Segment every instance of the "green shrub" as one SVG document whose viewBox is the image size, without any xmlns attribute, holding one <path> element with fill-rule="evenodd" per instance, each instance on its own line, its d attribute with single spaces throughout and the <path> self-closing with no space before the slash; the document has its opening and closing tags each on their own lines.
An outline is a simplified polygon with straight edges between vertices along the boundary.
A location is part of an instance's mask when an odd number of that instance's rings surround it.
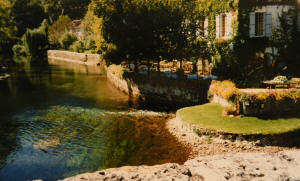
<svg viewBox="0 0 300 181">
<path fill-rule="evenodd" d="M 48 36 L 50 45 L 53 47 L 57 47 L 58 44 L 59 46 L 59 40 L 62 35 L 63 35 L 70 24 L 72 20 L 66 15 L 61 15 L 49 28 L 49 34 Z"/>
<path fill-rule="evenodd" d="M 78 40 L 76 41 L 72 44 L 70 48 L 75 52 L 81 53 L 85 52 L 85 49 L 84 42 L 80 40 Z"/>
<path fill-rule="evenodd" d="M 12 49 L 15 56 L 25 56 L 26 54 L 24 45 L 17 44 L 15 45 L 14 45 Z"/>
<path fill-rule="evenodd" d="M 210 88 L 210 91 L 215 94 L 227 100 L 229 100 L 233 101 L 235 97 L 238 93 L 238 89 L 236 87 L 234 83 L 228 80 L 227 80 L 220 82 L 221 81 L 217 81 L 213 82 Z"/>
<path fill-rule="evenodd" d="M 60 37 L 59 41 L 60 45 L 63 49 L 68 50 L 73 43 L 77 40 L 77 37 L 68 32 L 66 32 Z"/>
<path fill-rule="evenodd" d="M 48 31 L 48 24 L 47 20 L 44 20 L 39 28 L 31 30 L 29 28 L 23 36 L 24 44 L 24 48 L 27 55 L 30 56 L 34 57 L 37 56 L 45 56 L 48 48 L 49 46 L 47 33 Z"/>
</svg>

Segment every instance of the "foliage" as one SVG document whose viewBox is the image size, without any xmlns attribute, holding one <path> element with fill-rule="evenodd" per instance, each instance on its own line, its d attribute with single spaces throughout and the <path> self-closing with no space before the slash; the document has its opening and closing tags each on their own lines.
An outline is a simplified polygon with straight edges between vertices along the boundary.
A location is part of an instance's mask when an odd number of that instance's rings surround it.
<svg viewBox="0 0 300 181">
<path fill-rule="evenodd" d="M 15 22 L 10 18 L 11 14 L 11 10 L 12 6 L 10 2 L 7 0 L 0 0 L 0 53 L 4 53 L 6 51 L 10 49 L 6 47 L 11 47 L 11 43 L 14 41 L 17 29 L 15 25 Z"/>
<path fill-rule="evenodd" d="M 32 57 L 41 56 L 45 56 L 47 51 L 49 47 L 48 36 L 48 24 L 47 20 L 44 20 L 39 28 L 31 30 L 29 28 L 25 33 L 23 38 L 24 42 L 25 51 L 27 55 Z"/>
<path fill-rule="evenodd" d="M 70 24 L 72 20 L 66 15 L 62 15 L 64 16 L 59 16 L 59 18 L 49 27 L 48 36 L 49 42 L 52 47 L 56 47 L 59 45 L 59 41 L 60 37 L 64 34 Z"/>
<path fill-rule="evenodd" d="M 122 67 L 119 65 L 112 64 L 112 66 L 111 64 L 108 68 L 108 71 L 112 72 L 113 74 L 120 78 L 123 78 L 124 71 Z"/>
<path fill-rule="evenodd" d="M 286 76 L 277 76 L 271 81 L 274 82 L 280 83 L 284 83 L 288 82 L 288 80 Z"/>
<path fill-rule="evenodd" d="M 190 50 L 191 45 L 188 40 L 194 38 L 189 35 L 189 31 L 192 27 L 190 22 L 183 23 L 191 10 L 193 11 L 192 2 L 174 1 L 170 2 L 161 0 L 162 1 L 145 1 L 147 0 L 132 1 L 128 0 L 124 1 L 116 0 L 112 1 L 104 0 L 99 0 L 97 4 L 95 11 L 98 16 L 102 18 L 102 31 L 106 46 L 115 47 L 115 49 L 111 49 L 106 54 L 108 58 L 115 57 L 119 57 L 123 60 L 131 60 L 136 63 L 142 60 L 170 60 L 177 59 L 181 60 L 189 56 L 188 50 Z M 116 55 L 112 55 L 113 52 Z"/>
<path fill-rule="evenodd" d="M 85 46 L 83 41 L 79 40 L 75 41 L 74 41 L 72 45 L 71 44 L 70 49 L 74 51 L 74 52 L 83 53 L 85 50 Z"/>
<path fill-rule="evenodd" d="M 65 32 L 59 39 L 59 42 L 61 47 L 66 50 L 68 50 L 73 43 L 77 40 L 76 36 L 75 36 L 70 33 L 66 31 Z"/>
<path fill-rule="evenodd" d="M 18 30 L 17 36 L 20 37 L 25 33 L 27 28 L 31 29 L 39 27 L 39 26 L 46 17 L 46 14 L 45 14 L 42 6 L 39 0 L 15 0 L 12 6 L 12 13 L 11 15 L 13 19 L 16 23 Z"/>
<path fill-rule="evenodd" d="M 87 10 L 87 8 L 90 2 L 90 0 L 42 0 L 41 3 L 45 12 L 48 16 L 51 23 L 55 22 L 60 16 L 65 15 L 69 16 L 72 19 L 79 19 L 83 18 Z"/>
<path fill-rule="evenodd" d="M 267 119 L 256 117 L 236 117 L 232 118 L 228 116 L 223 116 L 222 112 L 224 108 L 217 104 L 209 103 L 204 105 L 186 108 L 179 110 L 180 118 L 185 122 L 196 125 L 200 126 L 209 130 L 222 131 L 226 133 L 242 134 L 247 135 L 264 134 L 262 135 L 274 134 L 278 134 L 290 132 L 297 130 L 299 130 L 300 123 L 299 114 L 293 115 L 289 117 L 271 117 Z"/>
<path fill-rule="evenodd" d="M 237 93 L 238 93 L 238 89 L 236 87 L 234 83 L 228 80 L 226 80 L 221 82 L 219 81 L 215 81 L 211 84 L 210 91 L 215 94 L 227 100 L 231 100 L 232 101 L 234 100 Z"/>
<path fill-rule="evenodd" d="M 12 49 L 15 56 L 25 56 L 26 54 L 26 53 L 24 45 L 15 44 Z"/>
</svg>

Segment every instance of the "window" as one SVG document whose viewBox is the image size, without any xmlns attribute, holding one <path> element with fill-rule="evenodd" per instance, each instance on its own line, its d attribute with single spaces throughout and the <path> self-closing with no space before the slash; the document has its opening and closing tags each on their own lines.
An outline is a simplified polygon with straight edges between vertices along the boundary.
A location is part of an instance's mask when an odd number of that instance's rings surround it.
<svg viewBox="0 0 300 181">
<path fill-rule="evenodd" d="M 265 36 L 270 37 L 272 34 L 272 28 L 273 22 L 272 17 L 272 13 L 266 12 L 254 12 L 250 13 L 250 18 L 249 33 L 250 37 L 261 37 Z"/>
<path fill-rule="evenodd" d="M 201 19 L 196 21 L 197 27 L 196 34 L 197 38 L 202 38 L 207 37 L 208 33 L 208 18 L 201 18 Z"/>
<path fill-rule="evenodd" d="M 263 36 L 264 34 L 264 13 L 255 13 L 255 36 Z"/>
<path fill-rule="evenodd" d="M 233 34 L 232 21 L 233 23 L 234 19 L 233 12 L 229 12 L 227 13 L 223 13 L 219 15 L 216 16 L 216 38 L 221 38 L 225 39 L 232 38 Z"/>
<path fill-rule="evenodd" d="M 225 37 L 226 35 L 226 25 L 227 21 L 226 20 L 226 14 L 222 14 L 221 16 L 220 23 L 221 27 L 220 25 L 220 35 L 221 37 Z"/>
</svg>

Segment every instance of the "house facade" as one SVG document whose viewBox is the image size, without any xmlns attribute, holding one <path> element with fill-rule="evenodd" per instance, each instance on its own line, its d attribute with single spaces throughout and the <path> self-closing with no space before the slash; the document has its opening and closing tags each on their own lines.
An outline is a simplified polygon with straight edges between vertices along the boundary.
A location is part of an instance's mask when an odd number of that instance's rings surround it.
<svg viewBox="0 0 300 181">
<path fill-rule="evenodd" d="M 204 68 L 208 62 L 214 66 L 224 67 L 234 64 L 238 65 L 237 70 L 242 67 L 246 70 L 248 65 L 249 72 L 258 67 L 263 67 L 267 64 L 280 67 L 284 65 L 275 65 L 276 63 L 280 64 L 279 61 L 281 54 L 289 49 L 289 44 L 293 44 L 294 39 L 300 34 L 300 0 L 216 0 L 211 0 L 209 4 L 205 1 L 200 1 L 199 8 L 203 15 L 199 21 L 198 29 L 196 34 L 200 41 L 207 41 L 211 51 L 209 53 L 211 58 L 200 58 L 200 63 Z M 290 55 L 298 58 L 297 55 Z M 219 72 L 224 74 L 225 72 Z M 218 71 L 227 71 L 221 70 Z"/>
</svg>

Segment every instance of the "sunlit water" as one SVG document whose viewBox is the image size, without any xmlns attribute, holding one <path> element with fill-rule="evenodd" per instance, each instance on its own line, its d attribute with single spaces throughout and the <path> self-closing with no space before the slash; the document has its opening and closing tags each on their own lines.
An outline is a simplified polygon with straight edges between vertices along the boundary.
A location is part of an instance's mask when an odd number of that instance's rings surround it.
<svg viewBox="0 0 300 181">
<path fill-rule="evenodd" d="M 26 64 L 24 69 L 20 68 L 13 74 L 11 78 L 0 82 L 0 181 L 44 179 L 45 181 L 61 179 L 85 172 L 91 172 L 101 169 L 129 165 L 151 165 L 172 162 L 182 163 L 187 160 L 189 151 L 165 130 L 165 121 L 170 115 L 163 113 L 158 113 L 147 110 L 147 106 L 139 103 L 116 89 L 107 82 L 106 78 L 97 67 L 89 67 L 69 63 L 60 65 L 51 61 L 51 65 L 32 65 Z"/>
</svg>

